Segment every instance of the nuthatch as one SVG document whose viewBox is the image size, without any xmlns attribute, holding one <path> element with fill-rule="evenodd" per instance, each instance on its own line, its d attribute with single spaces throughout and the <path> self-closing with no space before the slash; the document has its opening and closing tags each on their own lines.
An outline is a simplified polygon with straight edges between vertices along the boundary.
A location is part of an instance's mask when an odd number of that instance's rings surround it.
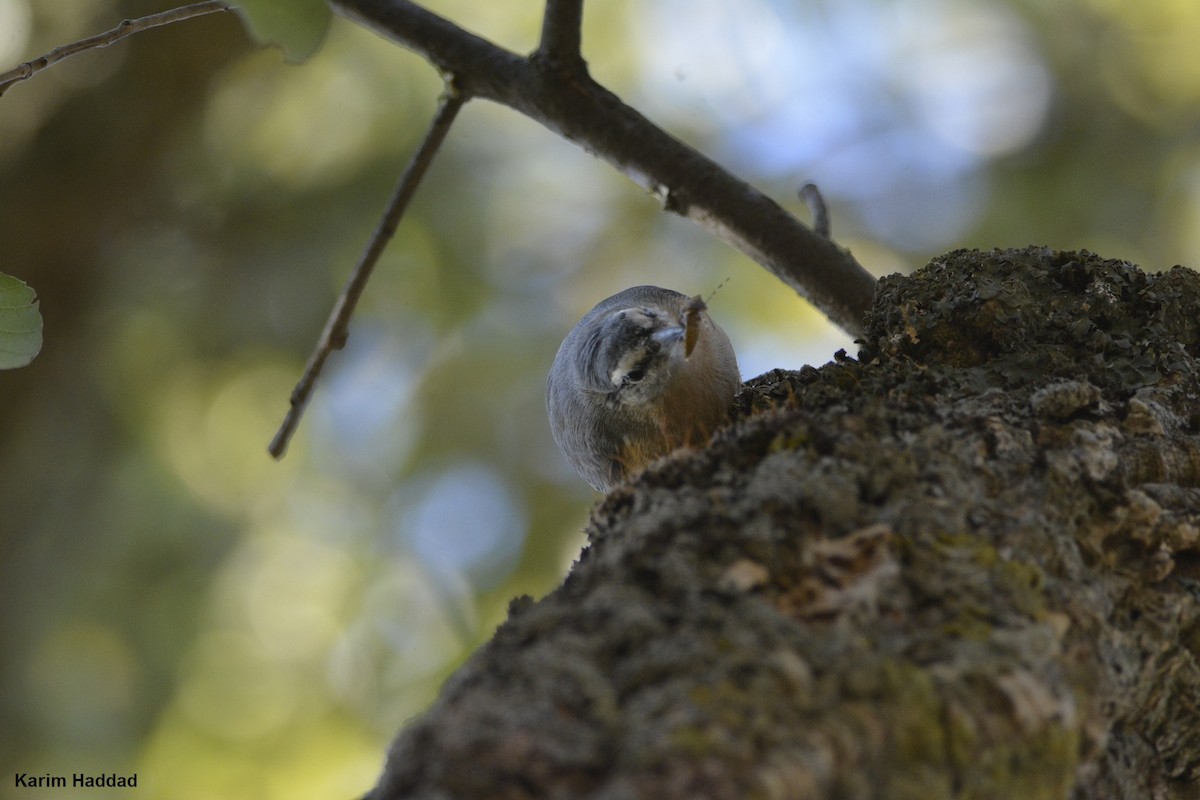
<svg viewBox="0 0 1200 800">
<path fill-rule="evenodd" d="M 701 445 L 726 418 L 741 380 L 733 348 L 725 332 L 711 320 L 700 297 L 689 298 L 678 292 L 647 285 L 630 288 L 600 302 L 588 312 L 562 342 L 550 371 L 547 388 L 547 404 L 553 436 L 562 453 L 581 476 L 597 490 L 609 491 L 654 459 L 682 446 Z"/>
</svg>

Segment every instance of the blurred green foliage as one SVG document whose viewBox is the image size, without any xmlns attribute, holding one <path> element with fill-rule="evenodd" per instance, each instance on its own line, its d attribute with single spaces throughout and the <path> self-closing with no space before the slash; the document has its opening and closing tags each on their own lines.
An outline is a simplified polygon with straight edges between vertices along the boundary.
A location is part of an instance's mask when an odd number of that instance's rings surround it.
<svg viewBox="0 0 1200 800">
<path fill-rule="evenodd" d="M 243 17 L 252 36 L 258 43 L 278 45 L 283 51 L 285 58 L 289 63 L 301 63 L 312 55 L 319 47 L 329 27 L 332 12 L 327 0 L 237 0 L 234 8 Z"/>
<path fill-rule="evenodd" d="M 38 308 L 35 291 L 19 279 L 0 273 L 0 369 L 11 369 L 27 365 L 40 350 L 42 343 L 42 321 Z"/>
<path fill-rule="evenodd" d="M 822 362 L 850 342 L 766 273 L 691 225 L 662 213 L 656 200 L 584 153 L 505 109 L 474 102 L 465 109 L 366 293 L 345 351 L 336 355 L 289 455 L 277 464 L 264 451 L 331 304 L 433 111 L 442 83 L 432 67 L 369 32 L 336 18 L 323 48 L 302 67 L 284 67 L 278 51 L 254 49 L 234 15 L 220 14 L 148 33 L 67 61 L 0 98 L 0 265 L 39 290 L 46 347 L 28 368 L 0 374 L 0 710 L 3 762 L 30 774 L 137 770 L 142 798 L 349 798 L 372 783 L 393 730 L 428 704 L 442 681 L 496 626 L 510 597 L 553 589 L 579 550 L 592 493 L 559 460 L 544 420 L 543 380 L 560 338 L 595 301 L 637 282 L 704 294 L 729 279 L 709 305 L 737 345 L 745 374 Z M 822 2 L 621 1 L 586 5 L 585 54 L 596 77 L 674 133 L 717 158 L 803 216 L 795 189 L 816 178 L 832 207 L 835 236 L 878 274 L 909 268 L 948 248 L 1046 244 L 1132 259 L 1148 269 L 1200 262 L 1200 59 L 1200 5 L 1176 2 L 951 0 Z M 167 5 L 145 0 L 0 0 L 0 67 Z M 535 47 L 542 3 L 440 0 L 429 7 L 520 53 Z"/>
</svg>

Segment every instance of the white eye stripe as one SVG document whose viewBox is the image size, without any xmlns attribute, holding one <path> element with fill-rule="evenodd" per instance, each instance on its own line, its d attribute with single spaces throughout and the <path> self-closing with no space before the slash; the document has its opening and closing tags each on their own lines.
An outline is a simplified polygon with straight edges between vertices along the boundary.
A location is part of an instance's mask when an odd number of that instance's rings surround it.
<svg viewBox="0 0 1200 800">
<path fill-rule="evenodd" d="M 640 328 L 649 328 L 655 326 L 660 315 L 659 312 L 652 309 L 636 308 L 626 308 L 618 311 L 613 315 L 615 319 L 626 321 Z"/>
</svg>

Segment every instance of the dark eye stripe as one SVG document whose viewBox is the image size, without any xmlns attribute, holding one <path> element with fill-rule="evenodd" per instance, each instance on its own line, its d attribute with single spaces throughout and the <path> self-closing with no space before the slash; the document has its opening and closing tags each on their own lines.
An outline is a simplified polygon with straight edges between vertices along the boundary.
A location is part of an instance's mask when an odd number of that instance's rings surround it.
<svg viewBox="0 0 1200 800">
<path fill-rule="evenodd" d="M 643 380 L 646 376 L 655 357 L 653 353 L 648 353 L 621 377 L 619 389 L 621 388 L 635 384 Z"/>
</svg>

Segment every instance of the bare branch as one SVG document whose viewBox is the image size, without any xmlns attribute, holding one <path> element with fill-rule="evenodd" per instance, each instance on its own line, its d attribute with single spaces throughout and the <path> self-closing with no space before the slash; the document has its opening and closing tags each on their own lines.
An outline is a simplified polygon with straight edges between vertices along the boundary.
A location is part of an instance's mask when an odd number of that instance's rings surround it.
<svg viewBox="0 0 1200 800">
<path fill-rule="evenodd" d="M 662 198 L 666 209 L 696 221 L 779 277 L 846 331 L 858 335 L 874 294 L 875 280 L 850 254 L 827 238 L 815 234 L 774 202 L 706 157 L 663 131 L 585 74 L 565 77 L 539 58 L 526 59 L 470 33 L 407 0 L 332 0 L 335 9 L 422 55 L 441 70 L 454 75 L 467 93 L 509 106 L 591 152 Z M 555 26 L 568 20 L 571 2 L 548 0 L 547 11 L 555 11 Z"/>
<path fill-rule="evenodd" d="M 818 187 L 812 183 L 807 183 L 799 191 L 800 198 L 806 205 L 813 219 L 813 229 L 815 233 L 826 238 L 830 238 L 831 228 L 831 221 L 825 201 Z"/>
<path fill-rule="evenodd" d="M 349 321 L 376 263 L 395 233 L 408 205 L 428 167 L 435 156 L 459 111 L 470 95 L 460 92 L 451 81 L 441 99 L 438 111 L 418 148 L 411 158 L 372 237 L 339 296 L 302 376 L 291 396 L 288 413 L 268 447 L 269 452 L 276 460 L 283 456 L 306 408 L 325 362 L 334 350 L 342 349 L 347 341 Z"/>
<path fill-rule="evenodd" d="M 135 19 L 127 19 L 109 31 L 57 47 L 46 54 L 0 74 L 0 96 L 12 86 L 28 79 L 39 72 L 69 57 L 85 51 L 106 47 L 135 33 L 204 15 L 229 10 L 231 5 L 220 0 L 204 0 L 204 1 Z"/>
<path fill-rule="evenodd" d="M 586 66 L 581 54 L 581 36 L 583 5 L 583 0 L 547 0 L 540 43 L 535 57 L 547 59 L 551 64 L 570 72 L 582 72 Z"/>
</svg>

